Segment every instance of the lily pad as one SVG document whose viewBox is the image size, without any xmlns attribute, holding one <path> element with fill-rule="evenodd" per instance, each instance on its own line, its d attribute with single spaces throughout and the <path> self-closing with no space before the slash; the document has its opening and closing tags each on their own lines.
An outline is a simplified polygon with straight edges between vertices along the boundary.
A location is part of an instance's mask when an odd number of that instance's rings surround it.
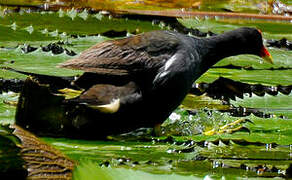
<svg viewBox="0 0 292 180">
<path fill-rule="evenodd" d="M 254 94 L 251 98 L 247 95 L 245 95 L 243 99 L 238 99 L 235 101 L 231 101 L 231 103 L 235 106 L 239 106 L 249 108 L 255 108 L 260 109 L 264 112 L 267 113 L 271 113 L 275 115 L 276 116 L 282 116 L 289 121 L 288 119 L 292 119 L 292 109 L 291 98 L 292 98 L 291 94 L 287 96 L 288 95 L 279 94 L 276 96 L 272 96 L 267 94 L 264 97 L 260 97 Z"/>
</svg>

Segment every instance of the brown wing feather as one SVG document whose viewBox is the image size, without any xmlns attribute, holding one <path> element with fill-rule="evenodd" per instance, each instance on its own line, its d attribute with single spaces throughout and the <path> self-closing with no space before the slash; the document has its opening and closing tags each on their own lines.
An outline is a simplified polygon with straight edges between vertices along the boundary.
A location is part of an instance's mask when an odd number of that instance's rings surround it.
<svg viewBox="0 0 292 180">
<path fill-rule="evenodd" d="M 81 53 L 79 57 L 69 60 L 59 65 L 59 67 L 82 70 L 86 72 L 91 72 L 103 74 L 120 75 L 125 75 L 129 74 L 133 72 L 138 72 L 144 70 L 148 68 L 158 68 L 162 66 L 166 61 L 168 59 L 176 52 L 175 50 L 179 42 L 176 38 L 166 31 L 156 31 L 150 32 L 118 40 L 112 40 L 101 43 L 96 45 Z"/>
</svg>

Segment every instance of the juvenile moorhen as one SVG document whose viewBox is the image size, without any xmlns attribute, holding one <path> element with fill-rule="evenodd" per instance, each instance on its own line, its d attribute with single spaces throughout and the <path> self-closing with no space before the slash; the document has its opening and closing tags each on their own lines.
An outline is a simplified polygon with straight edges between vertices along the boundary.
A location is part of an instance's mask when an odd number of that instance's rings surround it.
<svg viewBox="0 0 292 180">
<path fill-rule="evenodd" d="M 115 124 L 115 128 L 106 132 L 96 132 L 96 134 L 107 135 L 111 133 L 124 132 L 141 127 L 152 127 L 156 124 L 161 123 L 169 116 L 174 109 L 178 107 L 190 89 L 194 81 L 198 78 L 212 66 L 220 60 L 226 57 L 242 54 L 252 54 L 262 57 L 266 62 L 273 63 L 270 53 L 266 49 L 263 44 L 261 31 L 253 28 L 243 27 L 223 34 L 206 38 L 199 38 L 181 34 L 177 32 L 160 30 L 145 33 L 123 39 L 106 41 L 96 45 L 81 53 L 79 57 L 69 60 L 59 65 L 58 67 L 82 70 L 86 72 L 73 83 L 86 90 L 79 97 L 72 99 L 66 101 L 85 106 L 99 112 L 98 116 L 83 118 L 74 118 L 78 125 L 78 119 L 82 122 L 77 127 L 86 129 L 96 125 L 109 126 Z"/>
</svg>

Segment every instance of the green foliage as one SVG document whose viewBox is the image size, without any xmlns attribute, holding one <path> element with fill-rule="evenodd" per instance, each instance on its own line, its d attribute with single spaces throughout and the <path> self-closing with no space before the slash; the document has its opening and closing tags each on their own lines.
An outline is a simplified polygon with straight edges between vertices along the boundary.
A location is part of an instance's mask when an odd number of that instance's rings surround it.
<svg viewBox="0 0 292 180">
<path fill-rule="evenodd" d="M 95 180 L 99 179 L 106 180 L 137 180 L 139 179 L 156 180 L 166 179 L 171 180 L 189 180 L 200 179 L 193 176 L 185 176 L 174 174 L 152 174 L 141 171 L 134 170 L 121 168 L 112 168 L 104 167 L 102 168 L 97 166 L 95 163 L 91 162 L 83 162 L 82 164 L 78 166 L 76 170 L 74 171 L 73 178 L 75 180 Z"/>
<path fill-rule="evenodd" d="M 285 70 L 245 70 L 221 68 L 211 68 L 196 81 L 197 83 L 200 82 L 212 82 L 220 77 L 223 77 L 228 78 L 233 80 L 251 84 L 252 84 L 275 85 L 273 86 L 282 85 L 287 86 L 292 84 L 291 76 L 292 74 L 292 70 L 289 69 Z"/>
<path fill-rule="evenodd" d="M 4 91 L 1 95 L 0 93 L 0 103 L 1 101 L 0 110 L 0 125 L 3 124 L 10 124 L 14 123 L 15 109 L 15 107 L 10 105 L 4 102 L 8 102 L 12 101 L 13 102 L 18 100 L 18 95 L 19 94 L 10 92 L 6 93 Z"/>
<path fill-rule="evenodd" d="M 73 9 L 70 11 L 64 11 L 60 10 L 59 12 L 26 13 L 22 14 L 14 13 L 8 14 L 1 18 L 0 19 L 0 34 L 1 32 L 0 41 L 0 45 L 15 42 L 15 44 L 27 42 L 31 42 L 36 45 L 40 41 L 56 40 L 61 39 L 66 39 L 70 38 L 70 35 L 77 35 L 81 36 L 90 35 L 97 35 L 105 32 L 110 30 L 121 31 L 128 31 L 129 33 L 138 31 L 139 32 L 144 32 L 152 30 L 159 29 L 159 26 L 154 26 L 148 21 L 139 21 L 128 19 L 123 19 L 109 18 L 108 16 L 98 15 L 91 15 L 87 13 L 84 18 L 80 13 Z"/>
</svg>

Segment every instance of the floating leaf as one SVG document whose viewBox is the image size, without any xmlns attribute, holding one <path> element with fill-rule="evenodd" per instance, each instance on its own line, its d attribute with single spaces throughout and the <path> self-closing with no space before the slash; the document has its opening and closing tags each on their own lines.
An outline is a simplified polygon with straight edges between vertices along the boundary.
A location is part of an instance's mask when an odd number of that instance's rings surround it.
<svg viewBox="0 0 292 180">
<path fill-rule="evenodd" d="M 74 172 L 73 179 L 78 180 L 86 179 L 91 180 L 101 179 L 106 180 L 134 180 L 138 179 L 157 180 L 165 179 L 172 180 L 191 180 L 198 179 L 198 177 L 192 176 L 191 175 L 185 176 L 180 175 L 176 174 L 173 173 L 168 175 L 166 174 L 153 174 L 137 170 L 134 170 L 122 168 L 109 168 L 103 167 L 105 168 L 96 167 L 95 163 L 89 162 L 85 163 L 85 162 L 83 163 L 77 167 L 76 171 Z"/>
<path fill-rule="evenodd" d="M 277 116 L 282 116 L 286 119 L 292 119 L 292 96 L 291 94 L 287 96 L 288 95 L 279 94 L 276 96 L 272 96 L 268 94 L 267 94 L 262 97 L 256 96 L 258 95 L 254 95 L 251 97 L 245 95 L 243 99 L 236 99 L 236 101 L 231 101 L 231 104 L 238 107 L 239 106 L 249 108 L 254 108 L 261 109 L 262 112 L 267 113 L 271 113 Z"/>
</svg>

